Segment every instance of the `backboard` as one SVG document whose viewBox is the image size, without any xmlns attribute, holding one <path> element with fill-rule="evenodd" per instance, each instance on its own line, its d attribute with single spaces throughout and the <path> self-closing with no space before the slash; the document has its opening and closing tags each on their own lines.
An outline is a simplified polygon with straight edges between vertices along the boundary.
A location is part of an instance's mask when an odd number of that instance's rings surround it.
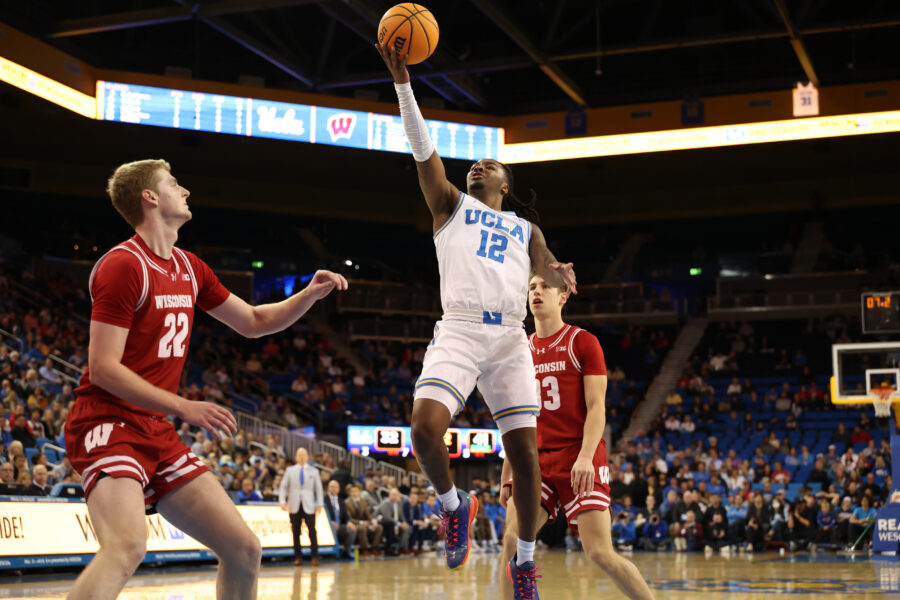
<svg viewBox="0 0 900 600">
<path fill-rule="evenodd" d="M 894 389 L 894 403 L 900 402 L 900 342 L 875 342 L 869 343 L 834 344 L 832 347 L 833 373 L 831 380 L 831 401 L 836 404 L 858 404 L 871 403 L 874 399 L 873 389 L 886 385 Z"/>
</svg>

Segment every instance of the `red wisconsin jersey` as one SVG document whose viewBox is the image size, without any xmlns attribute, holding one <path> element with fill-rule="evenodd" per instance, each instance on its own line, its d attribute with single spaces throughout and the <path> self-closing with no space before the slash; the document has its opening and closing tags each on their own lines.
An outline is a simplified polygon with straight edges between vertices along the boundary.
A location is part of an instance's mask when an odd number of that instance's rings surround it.
<svg viewBox="0 0 900 600">
<path fill-rule="evenodd" d="M 529 345 L 532 352 L 541 407 L 537 422 L 537 444 L 539 450 L 556 449 L 581 444 L 587 412 L 583 381 L 584 375 L 607 375 L 602 348 L 594 335 L 575 326 L 565 325 L 561 330 L 546 339 L 533 334 L 529 338 Z"/>
<path fill-rule="evenodd" d="M 129 329 L 122 360 L 123 364 L 153 385 L 177 394 L 191 332 L 195 305 L 209 311 L 228 299 L 229 293 L 208 266 L 192 253 L 174 247 L 170 260 L 164 260 L 152 252 L 138 234 L 104 254 L 94 267 L 89 282 L 92 304 L 91 319 Z M 78 396 L 106 400 L 136 413 L 162 417 L 167 415 L 137 407 L 91 383 L 87 368 L 75 392 Z"/>
</svg>

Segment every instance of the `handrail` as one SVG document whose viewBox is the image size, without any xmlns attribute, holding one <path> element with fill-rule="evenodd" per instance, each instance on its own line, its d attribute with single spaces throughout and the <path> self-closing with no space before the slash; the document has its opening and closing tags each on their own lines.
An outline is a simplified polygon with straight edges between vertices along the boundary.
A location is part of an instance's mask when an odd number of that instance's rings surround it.
<svg viewBox="0 0 900 600">
<path fill-rule="evenodd" d="M 367 469 L 380 470 L 389 475 L 396 477 L 399 482 L 402 478 L 411 475 L 406 470 L 386 462 L 347 452 L 343 447 L 292 431 L 280 425 L 262 420 L 243 411 L 236 411 L 235 415 L 239 428 L 244 429 L 258 439 L 263 438 L 267 435 L 277 435 L 281 440 L 282 446 L 287 456 L 292 456 L 298 448 L 303 447 L 309 452 L 315 454 L 328 453 L 337 463 L 346 458 L 350 458 L 351 466 L 351 474 L 355 477 L 362 475 Z"/>
<path fill-rule="evenodd" d="M 59 363 L 64 367 L 73 370 L 79 374 L 79 376 L 84 374 L 84 369 L 81 368 L 67 361 L 62 359 L 55 355 L 51 354 L 47 356 L 53 361 Z"/>
<path fill-rule="evenodd" d="M 1 328 L 0 329 L 0 336 L 5 337 L 10 339 L 19 346 L 19 351 L 20 355 L 25 353 L 25 349 L 24 342 L 17 336 Z"/>
<path fill-rule="evenodd" d="M 45 297 L 41 294 L 14 280 L 10 280 L 10 284 L 14 287 L 18 289 L 23 293 L 21 297 L 28 303 L 36 308 L 41 308 L 51 303 L 50 299 Z"/>
<path fill-rule="evenodd" d="M 248 442 L 248 447 L 257 447 L 261 449 L 265 452 L 269 450 L 269 448 L 263 444 L 259 442 L 255 441 Z M 285 455 L 284 451 L 281 447 L 277 447 L 273 450 L 282 457 L 286 456 Z"/>
<path fill-rule="evenodd" d="M 66 449 L 48 442 L 41 445 L 41 451 L 46 459 L 46 449 L 50 449 L 62 454 L 67 454 Z M 55 468 L 62 462 L 54 463 L 48 460 L 47 461 L 48 464 Z"/>
</svg>

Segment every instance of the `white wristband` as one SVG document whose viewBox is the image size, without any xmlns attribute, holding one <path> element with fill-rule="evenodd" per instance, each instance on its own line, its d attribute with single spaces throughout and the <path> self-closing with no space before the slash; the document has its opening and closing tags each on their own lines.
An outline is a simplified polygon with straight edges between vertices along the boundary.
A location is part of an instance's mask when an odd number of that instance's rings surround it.
<svg viewBox="0 0 900 600">
<path fill-rule="evenodd" d="M 395 82 L 394 86 L 398 97 L 403 125 L 412 155 L 417 162 L 426 162 L 434 152 L 434 147 L 429 135 L 427 126 L 416 102 L 410 82 L 400 84 Z"/>
</svg>

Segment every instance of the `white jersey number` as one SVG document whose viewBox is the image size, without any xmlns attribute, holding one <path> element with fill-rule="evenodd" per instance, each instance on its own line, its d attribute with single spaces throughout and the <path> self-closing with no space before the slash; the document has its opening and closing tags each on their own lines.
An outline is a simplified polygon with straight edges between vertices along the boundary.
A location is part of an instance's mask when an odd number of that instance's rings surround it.
<svg viewBox="0 0 900 600">
<path fill-rule="evenodd" d="M 187 314 L 183 313 L 169 313 L 165 315 L 164 325 L 164 329 L 168 329 L 159 341 L 158 358 L 183 357 L 185 353 L 185 341 L 187 337 L 189 329 L 189 322 Z"/>
<path fill-rule="evenodd" d="M 550 399 L 542 401 L 543 408 L 550 411 L 559 409 L 561 405 L 558 381 L 555 376 L 548 376 L 537 382 L 538 384 L 538 394 L 539 398 L 543 399 L 543 393 L 542 388 L 547 388 L 547 395 Z"/>
</svg>

